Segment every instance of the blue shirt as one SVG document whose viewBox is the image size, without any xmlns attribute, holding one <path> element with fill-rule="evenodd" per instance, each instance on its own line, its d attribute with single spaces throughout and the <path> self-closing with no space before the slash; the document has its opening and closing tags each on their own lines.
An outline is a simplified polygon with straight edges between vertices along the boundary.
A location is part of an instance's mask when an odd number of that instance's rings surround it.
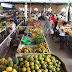
<svg viewBox="0 0 72 72">
<path fill-rule="evenodd" d="M 17 18 L 15 16 L 14 21 L 16 24 L 17 22 Z"/>
<path fill-rule="evenodd" d="M 47 15 L 48 17 L 48 12 Z"/>
</svg>

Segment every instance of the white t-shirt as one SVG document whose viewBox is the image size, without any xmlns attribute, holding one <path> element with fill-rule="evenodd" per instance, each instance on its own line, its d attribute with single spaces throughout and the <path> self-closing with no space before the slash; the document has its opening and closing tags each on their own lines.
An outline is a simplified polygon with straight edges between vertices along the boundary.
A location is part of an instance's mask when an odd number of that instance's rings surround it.
<svg viewBox="0 0 72 72">
<path fill-rule="evenodd" d="M 53 21 L 52 20 L 50 21 L 47 20 L 46 28 L 47 27 L 48 28 L 52 28 Z"/>
<path fill-rule="evenodd" d="M 62 25 L 59 29 L 60 34 L 58 35 L 63 36 L 65 36 L 65 32 L 63 32 L 62 29 L 65 31 L 65 29 Z"/>
<path fill-rule="evenodd" d="M 10 28 L 9 31 L 10 33 L 14 31 L 16 27 L 15 23 L 12 24 L 11 23 L 9 27 L 13 29 L 11 30 Z"/>
</svg>

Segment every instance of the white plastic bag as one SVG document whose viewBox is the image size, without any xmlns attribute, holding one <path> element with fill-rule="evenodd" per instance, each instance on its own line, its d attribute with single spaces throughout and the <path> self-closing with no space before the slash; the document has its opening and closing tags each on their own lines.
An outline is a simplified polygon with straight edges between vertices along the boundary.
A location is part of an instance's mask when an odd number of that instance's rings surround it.
<svg viewBox="0 0 72 72">
<path fill-rule="evenodd" d="M 50 34 L 54 34 L 53 28 L 52 30 L 50 27 Z"/>
</svg>

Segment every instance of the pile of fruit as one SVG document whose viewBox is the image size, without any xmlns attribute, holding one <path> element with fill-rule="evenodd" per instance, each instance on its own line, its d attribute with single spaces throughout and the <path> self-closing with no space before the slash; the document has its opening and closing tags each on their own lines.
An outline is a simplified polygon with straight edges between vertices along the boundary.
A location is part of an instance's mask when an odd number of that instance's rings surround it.
<svg viewBox="0 0 72 72">
<path fill-rule="evenodd" d="M 18 53 L 32 53 L 32 48 L 28 47 L 23 47 L 22 49 L 18 49 L 17 52 Z"/>
<path fill-rule="evenodd" d="M 32 32 L 31 37 L 37 37 L 39 36 L 35 33 L 33 33 Z"/>
<path fill-rule="evenodd" d="M 71 30 L 70 27 L 66 27 L 65 29 L 66 31 L 70 31 Z"/>
<path fill-rule="evenodd" d="M 29 27 L 31 28 L 27 28 L 27 31 L 32 32 L 42 33 L 42 32 L 41 28 L 35 27 L 37 28 L 33 27 Z"/>
<path fill-rule="evenodd" d="M 0 26 L 0 31 L 4 29 L 5 27 L 1 25 Z"/>
<path fill-rule="evenodd" d="M 36 33 L 38 34 L 38 37 L 34 38 L 34 42 L 33 43 L 35 44 L 39 44 L 43 42 L 45 42 L 44 36 L 41 34 Z"/>
<path fill-rule="evenodd" d="M 64 29 L 68 32 L 69 32 L 70 35 L 72 35 L 72 27 L 68 27 Z"/>
<path fill-rule="evenodd" d="M 11 24 L 5 21 L 4 21 L 0 23 L 0 25 L 5 26 L 9 26 Z"/>
<path fill-rule="evenodd" d="M 9 60 L 1 59 L 0 62 L 0 71 L 3 72 L 65 72 L 62 66 L 62 63 L 54 56 L 50 54 L 46 55 L 36 55 L 26 56 L 25 58 L 19 57 L 21 58 L 16 58 L 13 60 Z"/>
<path fill-rule="evenodd" d="M 41 28 L 41 26 L 32 26 L 35 28 Z"/>
<path fill-rule="evenodd" d="M 49 45 L 47 43 L 43 42 L 44 43 L 40 43 L 34 50 L 34 53 L 49 53 L 48 49 L 49 47 Z"/>
<path fill-rule="evenodd" d="M 23 14 L 19 14 L 18 17 L 20 17 L 25 16 Z"/>
</svg>

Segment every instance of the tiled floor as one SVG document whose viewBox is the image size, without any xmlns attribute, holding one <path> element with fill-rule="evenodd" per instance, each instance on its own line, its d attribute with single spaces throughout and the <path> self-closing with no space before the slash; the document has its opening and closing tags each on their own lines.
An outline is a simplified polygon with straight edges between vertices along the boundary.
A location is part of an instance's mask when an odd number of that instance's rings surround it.
<svg viewBox="0 0 72 72">
<path fill-rule="evenodd" d="M 64 51 L 60 50 L 59 49 L 60 46 L 59 45 L 61 44 L 53 42 L 56 40 L 54 39 L 52 39 L 47 36 L 46 39 L 50 47 L 51 53 L 56 55 L 57 56 L 65 63 L 66 67 L 66 70 L 67 68 L 68 72 L 72 72 L 72 50 L 66 46 L 65 45 L 65 50 Z M 45 31 L 44 25 L 46 21 L 41 20 L 43 21 L 41 21 L 42 25 L 41 23 L 43 31 L 44 33 Z"/>
</svg>

